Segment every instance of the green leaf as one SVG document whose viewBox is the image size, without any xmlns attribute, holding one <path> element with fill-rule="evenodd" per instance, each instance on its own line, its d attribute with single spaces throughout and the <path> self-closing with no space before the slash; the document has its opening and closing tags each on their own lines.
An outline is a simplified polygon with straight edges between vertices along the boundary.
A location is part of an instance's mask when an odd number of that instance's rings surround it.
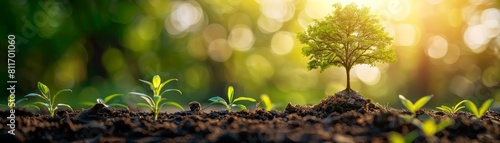
<svg viewBox="0 0 500 143">
<path fill-rule="evenodd" d="M 444 112 L 448 113 L 452 113 L 452 109 L 450 107 L 442 105 L 443 106 L 437 107 L 436 108 Z"/>
<path fill-rule="evenodd" d="M 40 82 L 39 81 L 37 85 L 40 91 L 44 97 L 48 99 L 49 97 L 47 96 L 50 96 L 50 91 L 48 87 L 42 83 Z"/>
<path fill-rule="evenodd" d="M 60 93 L 65 92 L 72 92 L 72 90 L 70 89 L 65 89 L 58 91 L 52 98 L 51 102 L 53 102 L 54 103 L 56 98 Z"/>
<path fill-rule="evenodd" d="M 247 110 L 246 106 L 245 106 L 241 104 L 232 104 L 232 107 L 236 107 L 242 110 Z"/>
<path fill-rule="evenodd" d="M 178 81 L 178 79 L 172 78 L 174 79 L 170 79 L 164 82 L 159 85 L 158 91 L 160 91 L 164 86 L 165 85 L 172 81 Z M 165 91 L 162 93 L 163 94 Z M 179 92 L 182 94 L 180 91 Z"/>
<path fill-rule="evenodd" d="M 397 132 L 390 132 L 388 136 L 388 139 L 390 143 L 406 143 L 405 140 L 404 136 L 401 134 Z"/>
<path fill-rule="evenodd" d="M 145 103 L 137 103 L 138 106 L 146 107 L 153 111 L 154 111 L 152 106 L 149 105 Z"/>
<path fill-rule="evenodd" d="M 233 102 L 234 103 L 238 101 L 248 101 L 253 102 L 257 101 L 253 98 L 247 97 L 240 97 L 236 98 Z"/>
<path fill-rule="evenodd" d="M 231 86 L 228 87 L 227 95 L 229 103 L 230 104 L 235 102 L 234 100 L 233 102 L 234 92 L 234 88 Z"/>
<path fill-rule="evenodd" d="M 70 105 L 66 104 L 60 104 L 62 103 L 56 105 L 58 106 L 55 107 L 59 107 L 60 106 L 69 108 L 72 112 L 73 111 L 72 107 Z"/>
<path fill-rule="evenodd" d="M 486 112 L 492 104 L 493 103 L 493 99 L 489 99 L 485 101 L 482 105 L 479 110 L 479 115 L 482 117 Z"/>
<path fill-rule="evenodd" d="M 433 96 L 434 95 L 427 95 L 429 96 L 425 96 L 421 98 L 415 102 L 414 107 L 415 112 L 417 110 L 418 110 L 424 106 Z"/>
<path fill-rule="evenodd" d="M 33 104 L 37 104 L 42 105 L 46 107 L 48 110 L 50 107 L 51 106 L 47 103 L 42 102 L 38 101 L 39 102 L 33 102 Z"/>
<path fill-rule="evenodd" d="M 109 105 L 109 106 L 117 108 L 115 107 L 121 107 L 126 109 L 129 110 L 128 106 L 127 106 L 123 104 L 116 103 L 107 104 Z"/>
<path fill-rule="evenodd" d="M 214 96 L 216 97 L 213 97 L 207 100 L 214 102 L 223 102 L 227 104 L 227 102 L 222 98 L 218 96 Z"/>
<path fill-rule="evenodd" d="M 159 75 L 155 75 L 152 80 L 152 84 L 154 88 L 154 89 L 158 89 L 160 87 L 161 81 L 161 77 Z"/>
<path fill-rule="evenodd" d="M 168 89 L 164 91 L 160 94 L 161 97 L 164 93 L 172 91 L 176 91 L 181 94 L 183 93 L 178 89 Z"/>
<path fill-rule="evenodd" d="M 48 101 L 48 98 L 45 97 L 39 94 L 35 93 L 31 93 L 24 96 L 27 97 L 39 97 L 47 101 Z"/>
<path fill-rule="evenodd" d="M 16 100 L 15 104 L 19 104 L 24 101 L 27 101 L 29 99 L 25 98 L 21 98 L 23 99 Z"/>
<path fill-rule="evenodd" d="M 268 112 L 269 111 L 272 109 L 272 104 L 270 99 L 268 95 L 264 94 L 262 94 L 261 97 L 262 102 L 265 104 L 265 108 Z"/>
<path fill-rule="evenodd" d="M 129 94 L 134 95 L 136 95 L 144 99 L 149 105 L 149 106 L 154 107 L 154 103 L 153 103 L 154 101 L 151 97 L 143 93 L 137 92 L 129 92 Z"/>
<path fill-rule="evenodd" d="M 110 95 L 104 98 L 103 102 L 106 103 L 110 101 L 112 99 L 116 97 L 122 96 L 124 94 L 114 94 Z"/>
<path fill-rule="evenodd" d="M 171 101 L 169 101 L 162 103 L 160 106 L 160 108 L 164 106 L 165 105 L 169 105 L 174 106 L 182 110 L 181 111 L 185 110 L 184 109 L 181 105 L 175 102 Z"/>
<path fill-rule="evenodd" d="M 155 89 L 152 83 L 148 81 L 140 79 L 138 80 L 149 85 L 151 90 L 154 91 L 155 91 Z"/>
<path fill-rule="evenodd" d="M 471 101 L 468 101 L 468 99 L 465 103 L 467 109 L 473 114 L 477 117 L 479 118 L 480 116 L 479 117 L 479 112 L 475 104 Z"/>
<path fill-rule="evenodd" d="M 409 111 L 413 113 L 414 112 L 415 112 L 413 103 L 409 100 L 404 97 L 403 95 L 399 95 L 399 97 L 402 103 Z"/>
</svg>

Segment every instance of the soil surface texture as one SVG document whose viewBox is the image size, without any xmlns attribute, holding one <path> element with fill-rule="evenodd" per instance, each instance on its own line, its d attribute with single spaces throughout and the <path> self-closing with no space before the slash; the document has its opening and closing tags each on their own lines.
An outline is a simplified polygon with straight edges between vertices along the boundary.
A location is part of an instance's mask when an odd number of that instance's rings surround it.
<svg viewBox="0 0 500 143">
<path fill-rule="evenodd" d="M 12 129 L 7 125 L 12 121 L 6 117 L 11 115 L 9 111 L 0 110 L 0 134 L 1 142 L 155 142 L 218 142 L 222 143 L 253 142 L 338 142 L 342 143 L 361 142 L 388 142 L 388 134 L 393 131 L 405 135 L 416 129 L 420 134 L 413 142 L 475 142 L 479 143 L 500 142 L 500 112 L 489 110 L 482 119 L 475 119 L 473 115 L 468 112 L 461 111 L 453 115 L 442 112 L 422 109 L 418 111 L 414 120 L 422 121 L 427 118 L 433 118 L 438 122 L 448 118 L 454 119 L 455 123 L 429 138 L 423 137 L 418 126 L 413 123 L 406 122 L 400 115 L 411 115 L 411 112 L 381 106 L 352 92 L 348 94 L 343 91 L 322 100 L 319 104 L 312 106 L 287 105 L 285 111 L 268 111 L 258 108 L 254 110 L 236 111 L 201 111 L 201 105 L 197 102 L 190 103 L 190 111 L 170 113 L 160 113 L 158 120 L 154 121 L 152 112 L 135 112 L 122 109 L 116 109 L 97 104 L 87 110 L 60 111 L 53 117 L 43 114 L 37 114 L 21 109 L 16 109 L 15 116 L 15 137 L 7 132 Z"/>
</svg>

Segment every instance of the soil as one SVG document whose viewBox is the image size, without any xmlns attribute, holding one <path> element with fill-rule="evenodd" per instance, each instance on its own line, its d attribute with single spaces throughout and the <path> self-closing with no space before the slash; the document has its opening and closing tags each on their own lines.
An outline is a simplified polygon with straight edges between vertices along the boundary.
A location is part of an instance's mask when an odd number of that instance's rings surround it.
<svg viewBox="0 0 500 143">
<path fill-rule="evenodd" d="M 412 115 L 407 111 L 381 106 L 352 92 L 348 94 L 344 92 L 340 92 L 323 100 L 319 104 L 312 106 L 287 105 L 285 111 L 268 111 L 258 108 L 254 110 L 236 111 L 201 111 L 201 105 L 197 102 L 190 103 L 190 111 L 170 113 L 160 113 L 158 120 L 154 122 L 152 112 L 135 112 L 122 109 L 116 109 L 97 104 L 91 109 L 70 111 L 59 111 L 55 117 L 50 117 L 45 114 L 35 114 L 22 109 L 16 109 L 16 125 L 15 136 L 8 134 L 10 129 L 7 125 L 10 120 L 5 118 L 10 115 L 10 111 L 0 111 L 0 126 L 1 130 L 0 137 L 3 142 L 152 142 L 219 142 L 223 143 L 244 142 L 339 142 L 343 143 L 358 142 L 388 142 L 387 136 L 391 132 L 398 132 L 405 135 L 414 130 L 420 130 L 416 125 L 404 121 L 399 115 Z M 455 119 L 454 124 L 435 134 L 435 137 L 426 138 L 421 135 L 413 142 L 476 142 L 481 143 L 500 142 L 500 112 L 489 110 L 481 120 L 475 119 L 472 114 L 462 111 L 452 115 L 441 112 L 422 109 L 418 111 L 415 120 L 422 120 L 426 118 L 434 118 L 437 122 L 447 118 Z"/>
</svg>

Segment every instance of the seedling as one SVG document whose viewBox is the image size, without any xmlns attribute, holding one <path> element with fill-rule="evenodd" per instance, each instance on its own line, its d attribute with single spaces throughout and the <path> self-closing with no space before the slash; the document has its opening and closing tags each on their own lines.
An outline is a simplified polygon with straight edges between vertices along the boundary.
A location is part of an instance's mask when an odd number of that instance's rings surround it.
<svg viewBox="0 0 500 143">
<path fill-rule="evenodd" d="M 434 136 L 435 133 L 439 132 L 445 128 L 453 124 L 454 122 L 454 120 L 450 118 L 446 119 L 442 121 L 438 124 L 437 125 L 435 121 L 433 118 L 429 118 L 423 122 L 414 122 L 414 126 L 415 125 L 421 129 L 424 136 L 426 137 L 430 137 Z M 416 121 L 420 121 L 418 120 L 413 120 Z"/>
<path fill-rule="evenodd" d="M 64 89 L 60 90 L 53 96 L 51 96 L 49 88 L 47 86 L 40 82 L 37 83 L 38 88 L 41 93 L 41 95 L 36 93 L 31 93 L 25 96 L 26 97 L 37 97 L 41 98 L 45 100 L 45 102 L 40 102 L 42 101 L 32 103 L 42 105 L 47 108 L 47 109 L 49 112 L 51 117 L 53 117 L 56 110 L 60 107 L 66 107 L 73 111 L 73 110 L 70 105 L 66 104 L 58 103 L 60 104 L 55 104 L 55 100 L 57 96 L 63 92 L 72 92 L 72 90 L 70 89 Z"/>
<path fill-rule="evenodd" d="M 418 130 L 413 130 L 413 131 L 409 133 L 405 136 L 397 132 L 390 132 L 388 136 L 388 139 L 390 143 L 412 143 L 418 136 Z"/>
<path fill-rule="evenodd" d="M 468 100 L 462 100 L 462 101 L 451 107 L 450 107 L 443 105 L 439 107 L 435 107 L 438 109 L 442 111 L 450 114 L 454 114 L 460 110 L 466 107 L 463 106 L 459 106 Z"/>
<path fill-rule="evenodd" d="M 488 99 L 483 103 L 479 109 L 477 107 L 472 101 L 466 100 L 465 104 L 467 109 L 473 114 L 474 114 L 477 119 L 481 119 L 482 117 L 490 107 L 492 105 L 493 101 L 493 99 Z"/>
<path fill-rule="evenodd" d="M 165 101 L 168 99 L 160 97 L 165 93 L 167 92 L 174 91 L 178 92 L 181 94 L 183 93 L 178 89 L 167 89 L 160 93 L 160 92 L 163 87 L 163 86 L 172 81 L 178 81 L 178 79 L 170 79 L 164 82 L 161 82 L 161 79 L 159 75 L 155 75 L 152 80 L 152 82 L 147 81 L 139 79 L 139 81 L 143 82 L 149 85 L 150 85 L 150 87 L 153 92 L 153 98 L 143 93 L 137 92 L 129 92 L 129 94 L 134 95 L 136 95 L 140 97 L 146 101 L 146 103 L 137 103 L 138 106 L 149 107 L 147 108 L 151 109 L 154 115 L 154 120 L 157 120 L 160 109 L 165 105 L 169 105 L 177 107 L 182 110 L 184 110 L 184 108 L 179 104 L 175 102 L 171 101 Z"/>
<path fill-rule="evenodd" d="M 413 103 L 409 100 L 404 97 L 403 95 L 399 95 L 399 97 L 402 103 L 412 114 L 414 116 L 416 115 L 416 111 L 417 111 L 425 105 L 433 96 L 434 95 L 423 96 L 425 97 L 423 97 L 416 101 L 418 102 Z"/>
<path fill-rule="evenodd" d="M 114 98 L 122 96 L 124 94 L 111 94 L 113 95 L 109 95 L 104 98 L 104 100 L 101 98 L 97 98 L 97 103 L 101 103 L 109 106 L 112 107 L 118 108 L 119 107 L 124 108 L 128 110 L 128 106 L 123 104 L 115 103 L 107 103 Z M 84 102 L 80 103 L 88 106 L 92 106 L 96 103 L 92 102 Z"/>
<path fill-rule="evenodd" d="M 239 97 L 233 100 L 234 94 L 234 88 L 231 86 L 228 87 L 227 95 L 229 103 L 227 102 L 222 98 L 218 96 L 213 97 L 208 100 L 213 102 L 210 104 L 221 104 L 225 106 L 229 112 L 233 107 L 237 107 L 241 109 L 241 110 L 245 110 L 247 109 L 246 106 L 245 106 L 241 104 L 235 104 L 235 102 L 240 101 L 248 101 L 253 102 L 257 101 L 253 98 L 247 97 Z"/>
<path fill-rule="evenodd" d="M 272 108 L 272 104 L 271 100 L 268 95 L 264 94 L 263 93 L 260 97 L 262 102 L 265 104 L 265 110 L 270 111 Z"/>
</svg>

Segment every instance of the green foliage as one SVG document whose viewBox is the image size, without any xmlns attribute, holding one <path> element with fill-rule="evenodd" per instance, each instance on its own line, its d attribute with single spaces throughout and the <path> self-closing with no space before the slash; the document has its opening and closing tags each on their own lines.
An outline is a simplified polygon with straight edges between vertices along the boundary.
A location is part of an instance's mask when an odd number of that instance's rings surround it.
<svg viewBox="0 0 500 143">
<path fill-rule="evenodd" d="M 220 96 L 216 96 L 209 99 L 209 101 L 212 101 L 211 105 L 212 104 L 221 104 L 225 106 L 228 111 L 232 111 L 230 110 L 234 107 L 237 107 L 241 109 L 241 110 L 245 110 L 247 109 L 246 106 L 245 106 L 241 104 L 235 104 L 235 102 L 240 101 L 249 101 L 253 102 L 257 101 L 253 98 L 247 97 L 239 97 L 233 100 L 234 94 L 234 88 L 231 86 L 228 87 L 227 95 L 229 103 L 227 102 L 222 98 Z"/>
<path fill-rule="evenodd" d="M 451 107 L 450 107 L 443 105 L 439 107 L 435 107 L 438 109 L 442 111 L 450 114 L 454 114 L 460 110 L 466 107 L 463 106 L 459 106 L 468 100 L 462 100 L 462 101 Z"/>
<path fill-rule="evenodd" d="M 260 97 L 262 102 L 265 104 L 265 108 L 268 112 L 269 111 L 272 109 L 272 104 L 271 100 L 268 95 L 264 94 L 263 93 Z"/>
<path fill-rule="evenodd" d="M 415 130 L 409 133 L 405 136 L 397 132 L 390 132 L 388 136 L 388 139 L 390 143 L 411 143 L 418 137 L 418 133 L 417 130 Z"/>
<path fill-rule="evenodd" d="M 356 4 L 352 3 L 343 7 L 338 3 L 333 5 L 334 9 L 333 13 L 320 20 L 314 20 L 314 24 L 310 25 L 306 31 L 298 34 L 298 38 L 302 44 L 307 44 L 302 49 L 302 53 L 309 58 L 308 69 L 314 69 L 318 68 L 322 71 L 332 66 L 341 66 L 345 67 L 347 75 L 347 89 L 350 89 L 349 76 L 349 72 L 352 67 L 357 64 L 368 64 L 373 66 L 377 62 L 384 62 L 391 63 L 396 61 L 395 57 L 395 53 L 393 49 L 389 48 L 393 40 L 384 29 L 375 15 L 370 14 L 370 9 L 366 7 L 359 8 Z"/>
<path fill-rule="evenodd" d="M 493 101 L 493 99 L 488 99 L 483 103 L 479 109 L 477 107 L 472 101 L 466 100 L 465 104 L 467 109 L 473 114 L 476 118 L 481 119 L 482 117 L 490 107 L 492 105 Z"/>
<path fill-rule="evenodd" d="M 431 95 L 425 96 L 416 101 L 415 104 L 410 101 L 411 100 L 406 99 L 403 95 L 399 95 L 399 98 L 404 106 L 411 112 L 413 116 L 415 116 L 417 111 L 425 105 L 433 96 L 434 95 Z"/>
<path fill-rule="evenodd" d="M 128 110 L 129 109 L 127 105 L 122 104 L 118 103 L 107 103 L 114 98 L 119 97 L 124 95 L 122 94 L 111 94 L 113 95 L 109 95 L 104 98 L 104 100 L 100 98 L 97 98 L 97 103 L 101 103 L 107 105 L 111 107 L 120 108 L 118 107 L 124 108 Z M 82 102 L 81 104 L 88 106 L 92 106 L 96 103 L 92 102 Z"/>
<path fill-rule="evenodd" d="M 415 125 L 421 129 L 424 136 L 426 137 L 430 137 L 434 136 L 435 133 L 439 132 L 445 128 L 453 124 L 454 123 L 454 119 L 448 118 L 442 121 L 438 124 L 437 125 L 435 121 L 433 118 L 429 118 L 423 122 L 414 122 Z M 419 121 L 417 120 L 416 120 L 414 121 Z"/>
<path fill-rule="evenodd" d="M 163 88 L 163 86 L 172 81 L 178 81 L 178 79 L 170 79 L 164 82 L 161 82 L 161 79 L 159 75 L 155 75 L 152 80 L 152 82 L 147 81 L 139 79 L 140 81 L 150 85 L 150 87 L 153 92 L 153 98 L 143 93 L 137 92 L 129 92 L 129 94 L 134 95 L 136 95 L 140 97 L 146 101 L 146 103 L 139 103 L 136 105 L 140 106 L 147 107 L 153 111 L 154 115 L 154 120 L 157 120 L 160 109 L 165 105 L 169 105 L 177 107 L 182 110 L 184 110 L 184 108 L 179 104 L 175 102 L 171 101 L 167 101 L 167 99 L 162 97 L 163 94 L 170 91 L 174 91 L 178 92 L 181 94 L 183 93 L 178 89 L 167 89 L 162 92 L 161 93 L 161 89 Z"/>
<path fill-rule="evenodd" d="M 60 104 L 55 104 L 55 100 L 57 96 L 63 92 L 72 92 L 72 90 L 70 89 L 64 89 L 59 91 L 53 96 L 51 96 L 49 88 L 47 86 L 40 82 L 39 81 L 37 85 L 38 87 L 38 88 L 41 93 L 41 95 L 36 93 L 31 93 L 26 95 L 25 97 L 37 97 L 41 98 L 46 101 L 44 102 L 34 102 L 31 104 L 37 104 L 42 105 L 47 108 L 49 112 L 51 117 L 53 117 L 56 110 L 60 107 L 66 107 L 73 111 L 73 110 L 70 105 L 66 104 L 58 103 Z"/>
</svg>

